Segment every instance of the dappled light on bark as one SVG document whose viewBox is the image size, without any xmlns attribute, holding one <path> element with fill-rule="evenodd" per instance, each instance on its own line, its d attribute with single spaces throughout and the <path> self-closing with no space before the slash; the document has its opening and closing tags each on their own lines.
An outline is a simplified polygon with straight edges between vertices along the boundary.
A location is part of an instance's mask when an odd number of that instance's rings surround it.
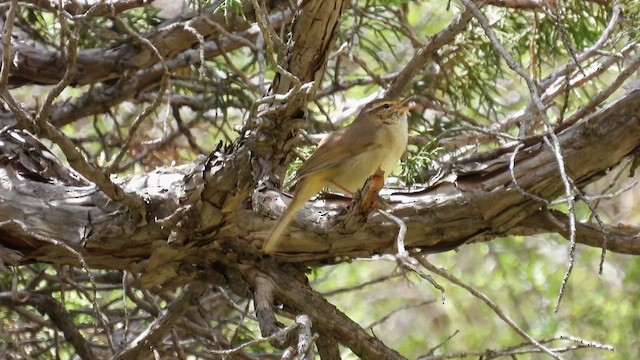
<svg viewBox="0 0 640 360">
<path fill-rule="evenodd" d="M 136 359 L 141 358 L 338 358 L 395 359 L 492 358 L 533 354 L 559 359 L 581 353 L 593 357 L 632 353 L 630 341 L 613 344 L 610 327 L 576 331 L 589 317 L 572 313 L 577 290 L 585 276 L 580 251 L 598 250 L 591 274 L 620 287 L 637 271 L 627 256 L 640 256 L 640 231 L 633 200 L 640 135 L 638 11 L 630 2 L 482 1 L 441 2 L 317 0 L 146 2 L 124 0 L 86 4 L 73 2 L 7 1 L 0 5 L 3 31 L 0 91 L 0 315 L 5 319 L 0 336 L 8 358 Z M 263 249 L 265 238 L 292 200 L 296 170 L 327 133 L 341 128 L 378 98 L 407 98 L 409 145 L 394 173 L 373 173 L 360 191 L 330 188 L 303 204 L 267 255 Z M 628 298 L 619 308 L 633 308 L 637 284 L 633 281 Z M 370 148 L 363 133 L 359 149 L 345 148 L 347 155 Z M 533 254 L 526 264 L 512 260 L 522 252 Z M 596 301 L 607 291 L 595 289 L 587 298 Z M 359 291 L 367 295 L 340 301 L 341 296 Z M 470 330 L 478 319 L 487 323 L 486 329 Z M 548 245 L 550 233 L 567 240 Z M 478 300 L 476 305 L 460 305 L 466 296 Z M 457 258 L 474 261 L 442 265 Z M 468 323 L 446 322 L 466 316 Z M 539 251 L 549 259 L 534 259 Z M 384 290 L 368 289 L 386 283 Z"/>
</svg>

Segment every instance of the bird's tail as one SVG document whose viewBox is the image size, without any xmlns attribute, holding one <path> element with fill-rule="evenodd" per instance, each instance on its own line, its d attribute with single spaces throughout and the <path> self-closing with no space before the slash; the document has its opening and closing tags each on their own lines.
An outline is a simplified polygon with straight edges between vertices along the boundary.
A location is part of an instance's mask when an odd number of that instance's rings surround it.
<svg viewBox="0 0 640 360">
<path fill-rule="evenodd" d="M 296 212 L 297 212 L 298 208 L 294 208 L 294 204 L 292 200 L 292 202 L 287 208 L 276 224 L 272 229 L 267 239 L 263 244 L 263 251 L 266 253 L 272 253 L 277 244 L 279 243 L 280 237 L 291 221 Z"/>
<path fill-rule="evenodd" d="M 297 189 L 291 202 L 285 211 L 271 231 L 268 237 L 262 246 L 264 253 L 273 253 L 279 243 L 280 237 L 291 221 L 296 213 L 306 202 L 310 198 L 322 189 L 325 180 L 316 178 L 303 178 L 297 185 Z"/>
</svg>

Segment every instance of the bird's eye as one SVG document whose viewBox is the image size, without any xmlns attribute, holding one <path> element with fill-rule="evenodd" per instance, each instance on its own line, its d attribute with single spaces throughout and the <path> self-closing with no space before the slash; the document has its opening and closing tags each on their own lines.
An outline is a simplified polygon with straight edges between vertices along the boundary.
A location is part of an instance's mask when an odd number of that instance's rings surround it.
<svg viewBox="0 0 640 360">
<path fill-rule="evenodd" d="M 384 109 L 388 109 L 392 106 L 391 105 L 387 103 L 388 104 L 384 104 L 383 107 Z"/>
</svg>

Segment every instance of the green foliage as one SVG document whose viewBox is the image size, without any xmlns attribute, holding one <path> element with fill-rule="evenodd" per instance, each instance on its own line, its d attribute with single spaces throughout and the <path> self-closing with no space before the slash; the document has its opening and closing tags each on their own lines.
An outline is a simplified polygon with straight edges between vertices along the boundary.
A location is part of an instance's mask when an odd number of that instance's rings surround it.
<svg viewBox="0 0 640 360">
<path fill-rule="evenodd" d="M 292 187 L 296 184 L 292 182 L 296 174 L 296 172 L 302 164 L 315 150 L 316 146 L 305 146 L 297 149 L 296 153 L 297 155 L 292 162 L 287 170 L 285 178 L 283 182 L 283 187 L 286 188 Z"/>
<path fill-rule="evenodd" d="M 244 17 L 243 8 L 243 2 L 239 0 L 224 0 L 215 8 L 214 12 L 222 11 L 226 19 L 232 14 L 240 14 Z M 205 1 L 200 0 L 198 1 L 192 0 L 192 2 L 198 2 L 199 6 L 203 7 L 210 4 L 210 0 L 203 0 Z"/>
<path fill-rule="evenodd" d="M 420 148 L 415 152 L 411 152 L 411 155 L 406 158 L 401 164 L 402 171 L 400 177 L 405 185 L 410 186 L 416 183 L 423 183 L 428 179 L 425 179 L 425 171 L 433 168 L 432 164 L 444 150 L 443 148 L 437 145 L 437 140 L 433 139 L 426 145 Z"/>
<path fill-rule="evenodd" d="M 569 335 L 616 346 L 615 353 L 589 349 L 567 355 L 566 359 L 632 359 L 638 356 L 640 328 L 640 260 L 608 252 L 602 277 L 597 272 L 601 251 L 579 246 L 575 266 L 558 314 L 553 312 L 561 282 L 568 265 L 568 243 L 556 236 L 537 236 L 528 238 L 512 237 L 486 243 L 461 246 L 459 251 L 429 256 L 430 260 L 491 297 L 518 325 L 538 339 Z M 441 278 L 435 279 L 446 288 L 447 300 L 442 305 L 439 292 L 417 276 L 398 270 L 396 262 L 380 258 L 312 269 L 311 284 L 355 320 L 407 357 L 416 358 L 444 341 L 436 354 L 504 348 L 524 341 L 477 298 Z M 191 162 L 198 153 L 207 153 L 220 141 L 229 142 L 238 135 L 233 128 L 245 124 L 254 100 L 263 96 L 275 75 L 275 65 L 264 59 L 264 47 L 254 50 L 241 47 L 198 64 L 172 70 L 168 98 L 140 127 L 118 173 L 144 172 L 159 166 Z M 452 154 L 459 148 L 446 147 L 438 142 L 451 133 L 474 135 L 469 126 L 496 125 L 517 110 L 522 110 L 531 96 L 525 82 L 509 68 L 475 19 L 465 30 L 440 49 L 402 95 L 415 95 L 424 112 L 412 114 L 411 131 L 418 139 L 435 138 L 423 146 L 410 146 L 408 158 L 401 164 L 401 179 L 408 185 L 425 181 L 424 175 L 443 154 Z M 328 70 L 309 110 L 330 119 L 342 109 L 387 85 L 415 54 L 462 11 L 454 1 L 362 0 L 351 3 L 343 18 L 338 41 L 340 52 L 329 54 Z M 482 7 L 501 45 L 530 76 L 539 81 L 600 38 L 611 17 L 613 5 L 625 9 L 610 41 L 602 51 L 614 53 L 640 38 L 640 7 L 637 0 L 603 1 L 558 1 L 552 9 L 529 11 L 490 6 Z M 136 118 L 157 94 L 157 84 L 152 84 L 131 98 L 63 128 L 91 162 L 103 166 L 120 151 Z M 18 282 L 64 303 L 76 324 L 88 327 L 97 320 L 91 305 L 91 287 L 81 270 L 67 278 L 66 270 L 38 264 L 15 268 Z M 133 42 L 127 32 L 107 16 L 65 21 L 79 38 L 79 49 L 124 46 Z M 27 6 L 20 8 L 20 17 L 34 31 L 29 40 L 57 50 L 63 40 L 57 15 Z M 257 324 L 235 308 L 207 324 L 212 332 L 238 346 L 259 335 Z M 581 87 L 550 102 L 550 120 L 561 119 L 561 106 L 567 113 L 587 103 L 619 74 L 615 67 Z M 136 305 L 122 301 L 121 273 L 115 281 L 105 282 L 96 304 L 121 318 Z M 153 7 L 140 7 L 117 15 L 142 37 L 153 33 L 160 21 Z M 199 11 L 215 3 L 226 18 L 243 14 L 244 1 L 189 0 L 189 7 Z M 45 90 L 11 89 L 27 109 L 41 103 Z M 312 145 L 298 148 L 284 182 L 289 185 L 296 170 L 313 151 Z M 612 222 L 634 221 L 621 216 L 637 217 L 638 208 L 627 211 L 602 210 L 602 216 Z M 0 307 L 4 327 L 25 321 L 21 313 Z M 58 103 L 80 96 L 99 84 L 67 88 Z M 151 324 L 153 311 L 135 309 L 140 330 Z M 470 138 L 474 151 L 494 147 L 497 142 Z M 126 296 L 145 304 L 151 303 L 149 292 L 137 290 Z M 13 276 L 0 271 L 1 291 L 11 291 Z M 128 73 L 100 84 L 106 87 L 129 80 L 134 74 Z M 261 342 L 249 348 L 248 353 L 260 354 L 271 347 Z M 591 215 L 587 206 L 578 203 L 577 214 L 581 220 Z M 43 328 L 37 335 L 49 340 L 60 334 Z M 102 335 L 86 332 L 92 342 L 105 343 Z M 290 29 L 286 26 L 278 31 L 285 43 Z M 516 135 L 517 124 L 500 131 Z M 75 288 L 55 288 L 64 279 Z M 159 296 L 156 306 L 163 307 L 170 301 Z M 68 345 L 62 345 L 62 355 L 73 352 Z M 565 202 L 553 208 L 567 212 Z M 542 358 L 528 354 L 518 359 Z M 627 202 L 636 203 L 634 191 Z M 196 40 L 189 48 L 200 49 Z M 41 358 L 55 358 L 53 352 Z M 308 128 L 323 128 L 317 123 Z M 108 273 L 96 270 L 95 276 Z"/>
<path fill-rule="evenodd" d="M 600 254 L 598 249 L 579 247 L 577 262 L 558 314 L 554 310 L 560 286 L 568 261 L 566 241 L 543 237 L 533 238 L 507 238 L 489 243 L 464 246 L 457 251 L 429 256 L 430 261 L 473 286 L 498 304 L 505 313 L 527 332 L 538 339 L 552 338 L 556 336 L 575 336 L 588 341 L 593 341 L 614 345 L 615 351 L 588 349 L 562 355 L 566 359 L 629 359 L 637 357 L 638 341 L 634 335 L 640 328 L 640 315 L 637 311 L 640 297 L 640 287 L 636 285 L 640 267 L 640 261 L 627 256 L 609 253 L 603 276 L 596 275 Z M 482 351 L 502 348 L 526 342 L 501 320 L 481 301 L 460 288 L 437 276 L 433 278 L 446 289 L 446 301 L 441 304 L 439 291 L 410 273 L 402 274 L 394 262 L 379 259 L 375 261 L 362 261 L 317 269 L 311 284 L 360 324 L 373 324 L 378 319 L 385 319 L 370 329 L 387 344 L 409 358 L 417 358 L 442 342 L 446 342 L 435 353 Z M 517 359 L 537 359 L 545 356 L 528 354 Z M 556 341 L 550 347 L 561 346 L 564 342 Z M 348 360 L 356 358 L 345 354 Z"/>
</svg>

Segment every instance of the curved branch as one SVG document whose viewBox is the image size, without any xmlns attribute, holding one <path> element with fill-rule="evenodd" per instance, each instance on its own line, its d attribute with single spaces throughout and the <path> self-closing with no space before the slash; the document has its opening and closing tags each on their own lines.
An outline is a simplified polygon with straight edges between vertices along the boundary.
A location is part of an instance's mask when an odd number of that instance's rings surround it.
<svg viewBox="0 0 640 360">
<path fill-rule="evenodd" d="M 0 292 L 0 305 L 8 307 L 13 307 L 29 305 L 48 315 L 51 320 L 64 335 L 64 338 L 70 343 L 81 358 L 89 360 L 99 359 L 93 352 L 93 351 L 85 339 L 79 331 L 71 317 L 63 306 L 57 301 L 50 296 L 29 291 L 21 291 L 16 293 L 8 292 Z"/>
<path fill-rule="evenodd" d="M 249 269 L 244 272 L 244 277 L 248 282 L 253 283 L 255 279 L 266 276 L 270 278 L 273 292 L 278 299 L 298 313 L 309 315 L 312 319 L 314 329 L 318 330 L 322 335 L 335 337 L 343 344 L 349 347 L 359 357 L 365 359 L 405 359 L 401 355 L 386 346 L 378 339 L 370 335 L 360 326 L 343 313 L 307 284 L 303 284 L 298 278 L 278 267 L 263 263 L 263 270 Z"/>
<path fill-rule="evenodd" d="M 114 359 L 123 360 L 132 360 L 139 359 L 147 352 L 154 347 L 155 344 L 162 340 L 166 333 L 170 331 L 174 323 L 179 320 L 182 315 L 193 306 L 193 302 L 198 299 L 206 287 L 206 285 L 199 283 L 194 283 L 189 285 L 183 290 L 182 294 L 175 299 L 146 330 L 124 347 L 119 353 L 114 356 Z"/>
<path fill-rule="evenodd" d="M 200 12 L 190 11 L 160 25 L 158 30 L 145 36 L 164 58 L 171 58 L 196 46 L 199 42 L 193 31 L 205 38 L 219 37 L 222 24 L 228 32 L 243 32 L 251 26 L 249 22 L 253 17 L 250 4 L 245 4 L 241 14 L 229 13 L 218 11 L 212 6 Z M 125 42 L 109 48 L 84 49 L 77 53 L 77 72 L 72 81 L 76 85 L 86 85 L 121 78 L 126 74 L 150 67 L 158 63 L 158 59 L 148 48 L 139 46 L 135 39 L 129 39 Z M 65 75 L 67 64 L 63 55 L 58 51 L 43 50 L 41 46 L 33 46 L 26 43 L 17 43 L 14 51 L 12 72 L 9 81 L 9 86 L 16 87 L 28 84 L 56 84 Z M 68 9 L 74 14 L 85 14 L 90 11 L 92 16 L 99 14 L 103 16 L 116 16 L 121 8 L 117 7 L 111 8 L 108 3 L 100 3 L 100 6 Z M 272 10 L 273 2 L 269 1 L 267 5 Z M 125 8 L 126 4 L 118 4 Z M 75 15 L 81 18 L 84 15 Z"/>
<path fill-rule="evenodd" d="M 640 255 L 640 228 L 636 226 L 626 225 L 605 225 L 603 229 L 598 224 L 584 223 L 576 223 L 576 239 L 578 243 L 597 248 L 602 248 L 603 240 L 603 230 L 606 234 L 606 244 L 607 250 L 611 250 L 617 253 L 636 255 Z M 558 211 L 539 211 L 526 218 L 515 228 L 510 233 L 518 234 L 535 235 L 545 233 L 557 233 L 568 239 L 568 231 L 566 225 L 568 220 L 566 214 Z"/>
<path fill-rule="evenodd" d="M 198 264 L 223 260 L 229 250 L 243 257 L 262 256 L 260 245 L 272 223 L 264 218 L 264 213 L 274 215 L 283 208 L 282 195 L 272 191 L 256 192 L 252 200 L 256 211 L 240 206 L 244 188 L 238 188 L 237 181 L 224 181 L 248 175 L 240 173 L 249 160 L 238 156 L 236 165 L 228 160 L 230 149 L 215 151 L 205 170 L 199 166 L 160 170 L 148 175 L 120 180 L 126 191 L 143 192 L 148 199 L 152 218 L 163 219 L 193 201 L 195 210 L 188 213 L 197 218 L 179 222 L 188 227 L 179 229 L 186 234 L 194 234 L 181 245 L 174 244 L 168 249 L 152 244 L 158 239 L 166 239 L 172 228 L 171 224 L 159 221 L 134 230 L 120 208 L 92 187 L 71 187 L 34 181 L 17 181 L 14 168 L 0 167 L 0 234 L 0 245 L 23 252 L 22 262 L 28 259 L 76 265 L 77 260 L 63 249 L 40 240 L 40 238 L 65 239 L 65 243 L 83 254 L 88 263 L 98 267 L 130 269 L 133 261 L 136 272 L 149 273 L 150 283 L 160 283 L 185 270 L 178 265 L 183 262 Z M 513 170 L 520 190 L 513 184 L 509 167 L 514 144 L 474 156 L 449 165 L 453 181 L 445 181 L 423 190 L 387 192 L 395 212 L 408 226 L 405 242 L 407 249 L 445 251 L 471 241 L 485 241 L 508 234 L 531 234 L 533 215 L 541 211 L 541 204 L 525 195 L 521 189 L 550 201 L 562 193 L 553 152 L 541 142 L 532 142 L 518 151 Z M 640 123 L 636 120 L 640 107 L 640 90 L 636 90 L 577 124 L 558 134 L 569 174 L 578 187 L 583 187 L 597 179 L 640 147 Z M 352 233 L 341 233 L 331 229 L 336 217 L 327 216 L 327 212 L 336 214 L 346 205 L 346 201 L 326 200 L 319 210 L 312 202 L 300 213 L 284 238 L 278 259 L 310 265 L 358 256 L 366 257 L 376 253 L 394 253 L 396 226 L 380 215 L 373 215 L 363 229 Z M 632 236 L 619 242 L 611 235 L 607 248 L 613 252 L 640 253 L 640 240 Z M 202 203 L 198 191 L 214 191 L 206 197 L 219 201 Z M 591 230 L 589 238 L 578 236 L 578 241 L 598 239 L 596 230 Z M 546 225 L 541 229 L 553 231 L 557 230 Z M 223 174 L 236 171 L 232 178 Z M 50 203 L 56 203 L 56 209 L 51 211 Z M 186 181 L 183 174 L 191 172 Z"/>
</svg>

